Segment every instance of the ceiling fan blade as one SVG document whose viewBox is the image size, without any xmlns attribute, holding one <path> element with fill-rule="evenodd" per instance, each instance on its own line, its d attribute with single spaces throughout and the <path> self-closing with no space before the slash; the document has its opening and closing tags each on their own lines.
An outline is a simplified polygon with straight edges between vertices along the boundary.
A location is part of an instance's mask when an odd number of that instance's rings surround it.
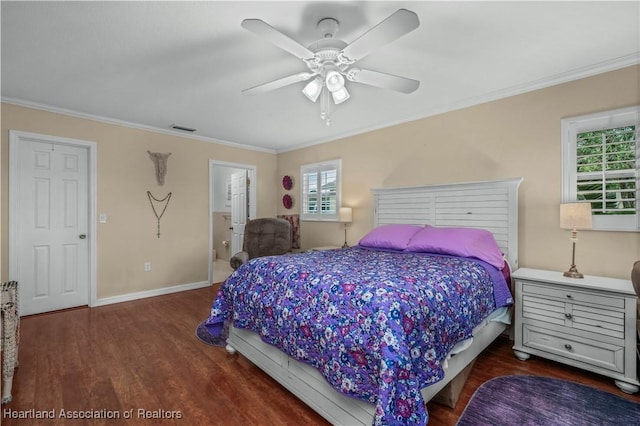
<svg viewBox="0 0 640 426">
<path fill-rule="evenodd" d="M 419 81 L 390 74 L 356 68 L 352 68 L 347 71 L 346 77 L 350 81 L 365 84 L 373 86 L 397 91 L 408 94 L 414 91 L 419 87 L 420 83 Z"/>
<path fill-rule="evenodd" d="M 420 23 L 417 14 L 411 11 L 404 9 L 400 9 L 362 35 L 342 50 L 342 56 L 352 61 L 359 60 L 378 48 L 410 32 L 419 27 Z"/>
<path fill-rule="evenodd" d="M 248 89 L 242 90 L 243 93 L 251 95 L 261 94 L 270 91 L 293 84 L 299 82 L 308 80 L 317 74 L 304 72 L 282 78 L 269 82 L 252 87 Z"/>
<path fill-rule="evenodd" d="M 308 49 L 260 19 L 244 19 L 241 24 L 242 27 L 256 34 L 265 38 L 278 47 L 301 59 L 310 59 L 314 57 L 314 53 Z"/>
</svg>

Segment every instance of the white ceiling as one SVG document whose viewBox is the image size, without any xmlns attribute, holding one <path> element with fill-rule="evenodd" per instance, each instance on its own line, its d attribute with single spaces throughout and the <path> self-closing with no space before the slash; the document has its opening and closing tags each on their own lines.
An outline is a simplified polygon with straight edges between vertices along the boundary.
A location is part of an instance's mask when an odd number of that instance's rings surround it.
<svg viewBox="0 0 640 426">
<path fill-rule="evenodd" d="M 378 1 L 230 2 L 1 2 L 1 92 L 3 101 L 36 106 L 181 134 L 168 128 L 172 123 L 197 129 L 195 137 L 279 152 L 319 143 L 639 63 L 640 59 L 640 1 L 611 2 L 434 2 Z M 257 96 L 242 94 L 241 89 L 307 70 L 303 62 L 240 26 L 244 18 L 260 18 L 305 46 L 320 38 L 315 25 L 323 17 L 333 17 L 341 23 L 337 37 L 349 43 L 401 7 L 417 12 L 422 25 L 416 30 L 380 48 L 357 63 L 360 67 L 421 80 L 419 90 L 408 95 L 347 81 L 352 98 L 332 109 L 332 125 L 327 127 L 319 117 L 320 108 L 302 95 L 303 82 Z"/>
</svg>

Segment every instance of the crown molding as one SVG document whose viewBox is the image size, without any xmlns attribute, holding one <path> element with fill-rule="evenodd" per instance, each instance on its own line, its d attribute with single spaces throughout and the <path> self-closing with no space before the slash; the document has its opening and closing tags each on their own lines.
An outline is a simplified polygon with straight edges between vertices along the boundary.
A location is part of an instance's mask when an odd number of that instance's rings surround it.
<svg viewBox="0 0 640 426">
<path fill-rule="evenodd" d="M 330 140 L 326 139 L 314 141 L 284 149 L 276 150 L 276 154 L 296 150 L 345 138 L 422 119 L 441 114 L 454 111 L 513 96 L 597 75 L 640 64 L 640 51 L 632 54 L 558 74 L 507 88 L 487 93 L 480 96 L 471 97 L 420 113 L 404 119 L 359 129 L 333 136 Z"/>
<path fill-rule="evenodd" d="M 215 144 L 224 145 L 236 148 L 275 154 L 276 150 L 259 147 L 197 135 L 184 133 L 180 131 L 174 131 L 167 129 L 102 116 L 67 109 L 54 106 L 10 97 L 2 96 L 0 99 L 2 103 L 10 104 L 69 116 L 79 118 L 125 127 L 153 132 L 190 139 L 202 141 Z"/>
</svg>

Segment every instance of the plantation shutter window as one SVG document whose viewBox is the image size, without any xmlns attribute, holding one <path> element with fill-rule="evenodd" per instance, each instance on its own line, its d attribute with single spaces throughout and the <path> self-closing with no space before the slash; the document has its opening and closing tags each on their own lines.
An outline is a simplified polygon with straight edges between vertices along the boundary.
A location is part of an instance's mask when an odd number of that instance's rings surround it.
<svg viewBox="0 0 640 426">
<path fill-rule="evenodd" d="M 301 215 L 303 220 L 337 220 L 340 203 L 340 176 L 341 160 L 334 160 L 325 162 L 301 166 Z"/>
<path fill-rule="evenodd" d="M 563 202 L 581 201 L 590 202 L 592 208 L 594 229 L 607 230 L 640 231 L 640 145 L 638 141 L 639 127 L 639 107 L 626 108 L 626 109 L 563 120 Z"/>
</svg>

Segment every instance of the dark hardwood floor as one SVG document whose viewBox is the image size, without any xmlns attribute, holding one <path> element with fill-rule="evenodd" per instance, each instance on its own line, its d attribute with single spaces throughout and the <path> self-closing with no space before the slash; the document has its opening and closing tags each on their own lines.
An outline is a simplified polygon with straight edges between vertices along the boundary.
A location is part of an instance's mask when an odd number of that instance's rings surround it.
<svg viewBox="0 0 640 426">
<path fill-rule="evenodd" d="M 195 336 L 195 328 L 208 314 L 217 286 L 90 309 L 82 308 L 22 318 L 19 365 L 14 378 L 13 401 L 2 407 L 2 425 L 52 425 L 63 424 L 118 425 L 162 424 L 171 425 L 323 425 L 328 423 L 241 355 L 228 355 L 224 349 L 204 345 Z M 478 358 L 455 409 L 429 402 L 430 425 L 454 425 L 476 388 L 493 377 L 512 374 L 541 375 L 576 381 L 640 402 L 640 397 L 622 394 L 611 379 L 534 357 L 524 363 L 513 356 L 509 339 L 500 338 Z M 61 418 L 61 413 L 68 416 L 101 417 L 111 414 L 119 415 L 120 419 L 73 420 Z M 52 414 L 54 419 L 18 419 L 11 416 Z"/>
</svg>

